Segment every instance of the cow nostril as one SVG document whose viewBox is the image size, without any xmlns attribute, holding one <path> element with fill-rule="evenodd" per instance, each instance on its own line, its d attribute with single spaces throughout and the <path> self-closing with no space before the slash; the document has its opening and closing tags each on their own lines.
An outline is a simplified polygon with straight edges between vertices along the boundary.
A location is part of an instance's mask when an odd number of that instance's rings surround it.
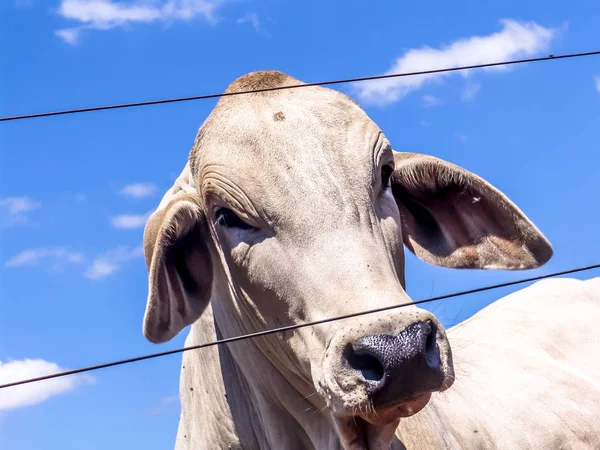
<svg viewBox="0 0 600 450">
<path fill-rule="evenodd" d="M 439 365 L 440 359 L 438 350 L 437 345 L 437 326 L 433 322 L 429 321 L 427 323 L 429 329 L 427 331 L 427 336 L 425 344 L 425 357 L 429 365 L 432 367 Z"/>
<path fill-rule="evenodd" d="M 350 367 L 361 373 L 365 380 L 378 382 L 384 377 L 384 367 L 378 359 L 370 354 L 366 353 L 357 353 L 353 348 L 351 344 L 348 344 L 344 350 L 343 354 Z"/>
<path fill-rule="evenodd" d="M 427 325 L 429 325 L 428 336 L 427 334 L 426 343 L 426 352 L 429 353 L 435 350 L 437 333 L 437 329 L 436 325 L 432 322 L 428 321 Z"/>
</svg>

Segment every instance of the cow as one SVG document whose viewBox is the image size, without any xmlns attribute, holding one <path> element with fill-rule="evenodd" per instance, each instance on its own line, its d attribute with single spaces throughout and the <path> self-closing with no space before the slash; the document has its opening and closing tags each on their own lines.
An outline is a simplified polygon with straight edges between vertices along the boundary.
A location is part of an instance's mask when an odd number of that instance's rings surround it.
<svg viewBox="0 0 600 450">
<path fill-rule="evenodd" d="M 405 290 L 404 247 L 426 263 L 452 268 L 523 270 L 543 266 L 553 255 L 552 247 L 543 234 L 511 200 L 485 180 L 463 168 L 435 157 L 395 151 L 383 133 L 356 102 L 341 92 L 319 86 L 279 89 L 303 83 L 279 71 L 258 71 L 241 76 L 228 86 L 226 93 L 270 89 L 274 90 L 222 97 L 199 130 L 183 170 L 149 218 L 144 231 L 144 253 L 148 271 L 148 293 L 142 333 L 151 343 L 165 343 L 191 325 L 185 346 L 367 310 L 410 302 Z M 468 419 L 466 407 L 474 397 L 492 422 L 511 414 L 500 410 L 506 391 L 469 391 L 471 380 L 467 375 L 455 390 L 455 363 L 446 330 L 432 312 L 412 306 L 234 342 L 183 354 L 180 383 L 181 415 L 175 449 L 368 449 L 407 448 L 501 448 L 503 441 L 496 428 Z M 477 323 L 504 324 L 486 317 L 457 327 L 455 334 L 473 342 L 475 361 L 486 369 L 474 378 L 476 383 L 483 376 L 513 384 L 489 367 L 498 364 L 492 344 L 478 345 L 487 336 L 472 335 Z M 519 375 L 527 363 L 526 342 L 511 343 Z M 509 324 L 520 315 L 519 306 L 503 316 Z M 444 413 L 458 425 L 445 435 Z M 562 351 L 558 341 L 548 337 L 544 348 Z M 530 390 L 518 391 L 528 403 Z"/>
</svg>

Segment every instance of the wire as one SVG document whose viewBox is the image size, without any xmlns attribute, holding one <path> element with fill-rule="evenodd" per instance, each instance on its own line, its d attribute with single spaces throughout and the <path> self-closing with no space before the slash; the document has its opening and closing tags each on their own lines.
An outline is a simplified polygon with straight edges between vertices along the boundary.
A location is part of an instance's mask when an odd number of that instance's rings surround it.
<svg viewBox="0 0 600 450">
<path fill-rule="evenodd" d="M 321 324 L 389 310 L 441 300 L 520 284 L 543 279 L 600 268 L 600 264 L 596 264 L 529 278 L 483 287 L 405 303 L 324 319 L 312 322 L 281 327 L 219 340 L 213 342 L 156 353 L 87 367 L 50 374 L 0 385 L 1 389 L 71 375 L 92 371 L 135 362 L 208 347 L 244 340 Z"/>
<path fill-rule="evenodd" d="M 507 65 L 580 57 L 596 55 L 600 55 L 600 51 L 591 51 L 593 52 L 576 53 L 560 55 L 551 55 L 544 57 L 507 61 L 474 65 L 421 71 L 370 76 L 326 81 L 316 82 L 294 85 L 243 91 L 212 94 L 139 102 L 118 104 L 40 113 L 36 113 L 14 116 L 9 116 L 0 118 L 0 122 L 45 117 L 69 114 L 143 106 L 207 99 L 229 96 L 297 88 L 366 81 L 391 78 L 439 73 Z"/>
</svg>

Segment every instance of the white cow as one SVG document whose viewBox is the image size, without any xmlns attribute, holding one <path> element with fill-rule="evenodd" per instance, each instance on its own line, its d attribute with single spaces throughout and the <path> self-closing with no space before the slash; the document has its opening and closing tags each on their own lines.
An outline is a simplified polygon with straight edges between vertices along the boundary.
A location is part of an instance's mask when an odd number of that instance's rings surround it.
<svg viewBox="0 0 600 450">
<path fill-rule="evenodd" d="M 425 262 L 453 268 L 524 269 L 542 266 L 553 254 L 545 237 L 507 197 L 478 176 L 435 157 L 394 152 L 383 134 L 358 105 L 342 93 L 319 87 L 300 88 L 223 97 L 198 132 L 188 163 L 145 226 L 144 245 L 149 274 L 149 291 L 143 329 L 146 337 L 156 343 L 167 341 L 192 324 L 186 345 L 406 302 L 403 244 Z M 176 450 L 218 449 L 329 449 L 449 448 L 527 448 L 532 419 L 513 427 L 511 407 L 522 416 L 527 406 L 534 407 L 541 425 L 551 428 L 534 431 L 553 445 L 560 441 L 564 448 L 595 439 L 588 426 L 594 407 L 580 401 L 582 430 L 573 429 L 571 419 L 556 419 L 551 415 L 573 409 L 550 400 L 550 412 L 536 388 L 545 380 L 527 379 L 527 386 L 515 385 L 515 380 L 538 367 L 557 392 L 580 396 L 591 389 L 563 383 L 564 376 L 546 374 L 553 363 L 542 356 L 552 345 L 565 354 L 574 354 L 553 336 L 535 334 L 549 326 L 536 308 L 525 327 L 517 305 L 488 317 L 486 312 L 456 330 L 457 337 L 470 342 L 454 388 L 455 370 L 447 334 L 433 314 L 414 306 L 243 341 L 184 354 L 180 387 L 182 410 Z M 268 71 L 247 74 L 229 85 L 228 92 L 294 85 L 300 82 L 280 72 Z M 554 321 L 564 326 L 566 317 L 588 321 L 589 327 L 570 329 L 566 336 L 579 341 L 593 332 L 595 310 L 577 296 L 577 312 Z M 490 336 L 513 328 L 532 340 L 515 340 L 515 335 Z M 571 359 L 556 364 L 556 371 L 570 369 Z M 501 435 L 502 421 L 507 424 L 508 435 Z M 598 357 L 589 364 L 598 368 Z"/>
</svg>

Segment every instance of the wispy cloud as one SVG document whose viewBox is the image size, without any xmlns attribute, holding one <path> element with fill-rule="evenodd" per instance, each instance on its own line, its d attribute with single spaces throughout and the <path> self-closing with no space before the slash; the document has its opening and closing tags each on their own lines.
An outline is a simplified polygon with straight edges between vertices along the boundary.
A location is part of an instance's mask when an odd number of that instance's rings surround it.
<svg viewBox="0 0 600 450">
<path fill-rule="evenodd" d="M 473 100 L 479 91 L 481 87 L 481 85 L 477 83 L 468 83 L 463 90 L 462 94 L 461 96 L 464 101 L 469 101 Z"/>
<path fill-rule="evenodd" d="M 120 191 L 120 195 L 135 198 L 140 198 L 149 197 L 155 194 L 157 188 L 155 184 L 149 183 L 135 183 L 124 186 Z"/>
<path fill-rule="evenodd" d="M 101 30 L 108 30 L 137 23 L 143 23 L 147 24 L 157 22 L 188 21 L 200 16 L 208 22 L 213 24 L 217 22 L 216 10 L 225 0 L 143 0 L 124 2 L 119 2 L 112 0 L 62 0 L 57 12 L 62 18 L 79 23 L 77 26 L 57 30 L 55 33 L 69 44 L 76 44 L 79 40 L 81 32 L 86 29 Z"/>
<path fill-rule="evenodd" d="M 40 207 L 41 206 L 39 202 L 36 202 L 24 196 L 25 197 L 10 197 L 0 200 L 0 206 L 1 206 L 7 209 L 9 214 L 15 215 L 32 211 Z"/>
<path fill-rule="evenodd" d="M 255 12 L 249 12 L 249 13 L 242 17 L 237 20 L 238 25 L 239 24 L 250 23 L 256 32 L 268 35 L 268 33 L 261 28 L 261 23 L 258 16 Z"/>
<path fill-rule="evenodd" d="M 419 123 L 421 127 L 425 128 L 430 126 L 431 124 L 430 122 L 425 120 L 421 120 Z"/>
<path fill-rule="evenodd" d="M 443 103 L 438 98 L 432 95 L 426 95 L 424 96 L 423 97 L 423 104 L 425 108 L 435 107 L 440 105 Z"/>
<path fill-rule="evenodd" d="M 600 75 L 596 76 L 595 76 L 594 80 L 596 89 L 600 94 Z"/>
<path fill-rule="evenodd" d="M 91 384 L 95 382 L 94 377 L 86 374 L 80 374 L 51 379 L 23 385 L 15 386 L 3 389 L 0 398 L 0 410 L 9 410 L 39 404 L 57 395 L 65 393 L 83 384 Z M 65 370 L 55 363 L 39 359 L 25 359 L 23 360 L 10 360 L 6 362 L 0 361 L 0 384 L 32 378 Z"/>
<path fill-rule="evenodd" d="M 4 266 L 7 267 L 33 266 L 42 263 L 51 270 L 61 270 L 65 264 L 75 264 L 83 262 L 84 258 L 82 253 L 74 252 L 62 247 L 55 247 L 51 248 L 42 248 L 28 249 L 24 250 L 5 262 Z"/>
<path fill-rule="evenodd" d="M 409 50 L 399 57 L 386 74 L 431 70 L 495 62 L 518 57 L 532 56 L 547 49 L 551 40 L 556 36 L 556 30 L 543 27 L 533 22 L 521 22 L 510 19 L 500 20 L 502 30 L 491 35 L 470 37 L 461 39 L 437 49 L 426 46 L 418 49 Z M 356 83 L 352 85 L 360 100 L 369 104 L 383 106 L 397 101 L 426 84 L 448 76 L 453 72 L 440 73 L 378 80 Z M 481 69 L 489 72 L 507 70 L 507 66 L 497 66 L 492 68 Z M 467 76 L 466 72 L 461 72 L 463 76 Z"/>
<path fill-rule="evenodd" d="M 110 275 L 117 271 L 122 263 L 138 258 L 143 256 L 143 247 L 141 246 L 133 247 L 123 246 L 110 250 L 96 258 L 94 260 L 91 267 L 84 273 L 84 276 L 90 279 L 97 280 Z"/>
<path fill-rule="evenodd" d="M 152 415 L 156 415 L 160 414 L 164 412 L 172 405 L 180 401 L 179 395 L 175 394 L 177 395 L 168 396 L 161 399 L 158 405 L 147 409 L 145 413 Z"/>
<path fill-rule="evenodd" d="M 122 229 L 135 229 L 144 227 L 151 213 L 151 212 L 144 214 L 128 214 L 118 215 L 111 218 L 111 224 L 113 228 Z"/>
<path fill-rule="evenodd" d="M 76 28 L 68 28 L 66 29 L 55 30 L 55 34 L 62 39 L 67 43 L 71 45 L 75 45 L 79 42 L 80 34 L 80 30 Z"/>
<path fill-rule="evenodd" d="M 26 196 L 22 196 L 20 197 L 6 197 L 0 199 L 0 210 L 2 211 L 3 221 L 9 225 L 21 225 L 29 222 L 29 213 L 40 208 L 42 204 L 33 200 Z"/>
</svg>

